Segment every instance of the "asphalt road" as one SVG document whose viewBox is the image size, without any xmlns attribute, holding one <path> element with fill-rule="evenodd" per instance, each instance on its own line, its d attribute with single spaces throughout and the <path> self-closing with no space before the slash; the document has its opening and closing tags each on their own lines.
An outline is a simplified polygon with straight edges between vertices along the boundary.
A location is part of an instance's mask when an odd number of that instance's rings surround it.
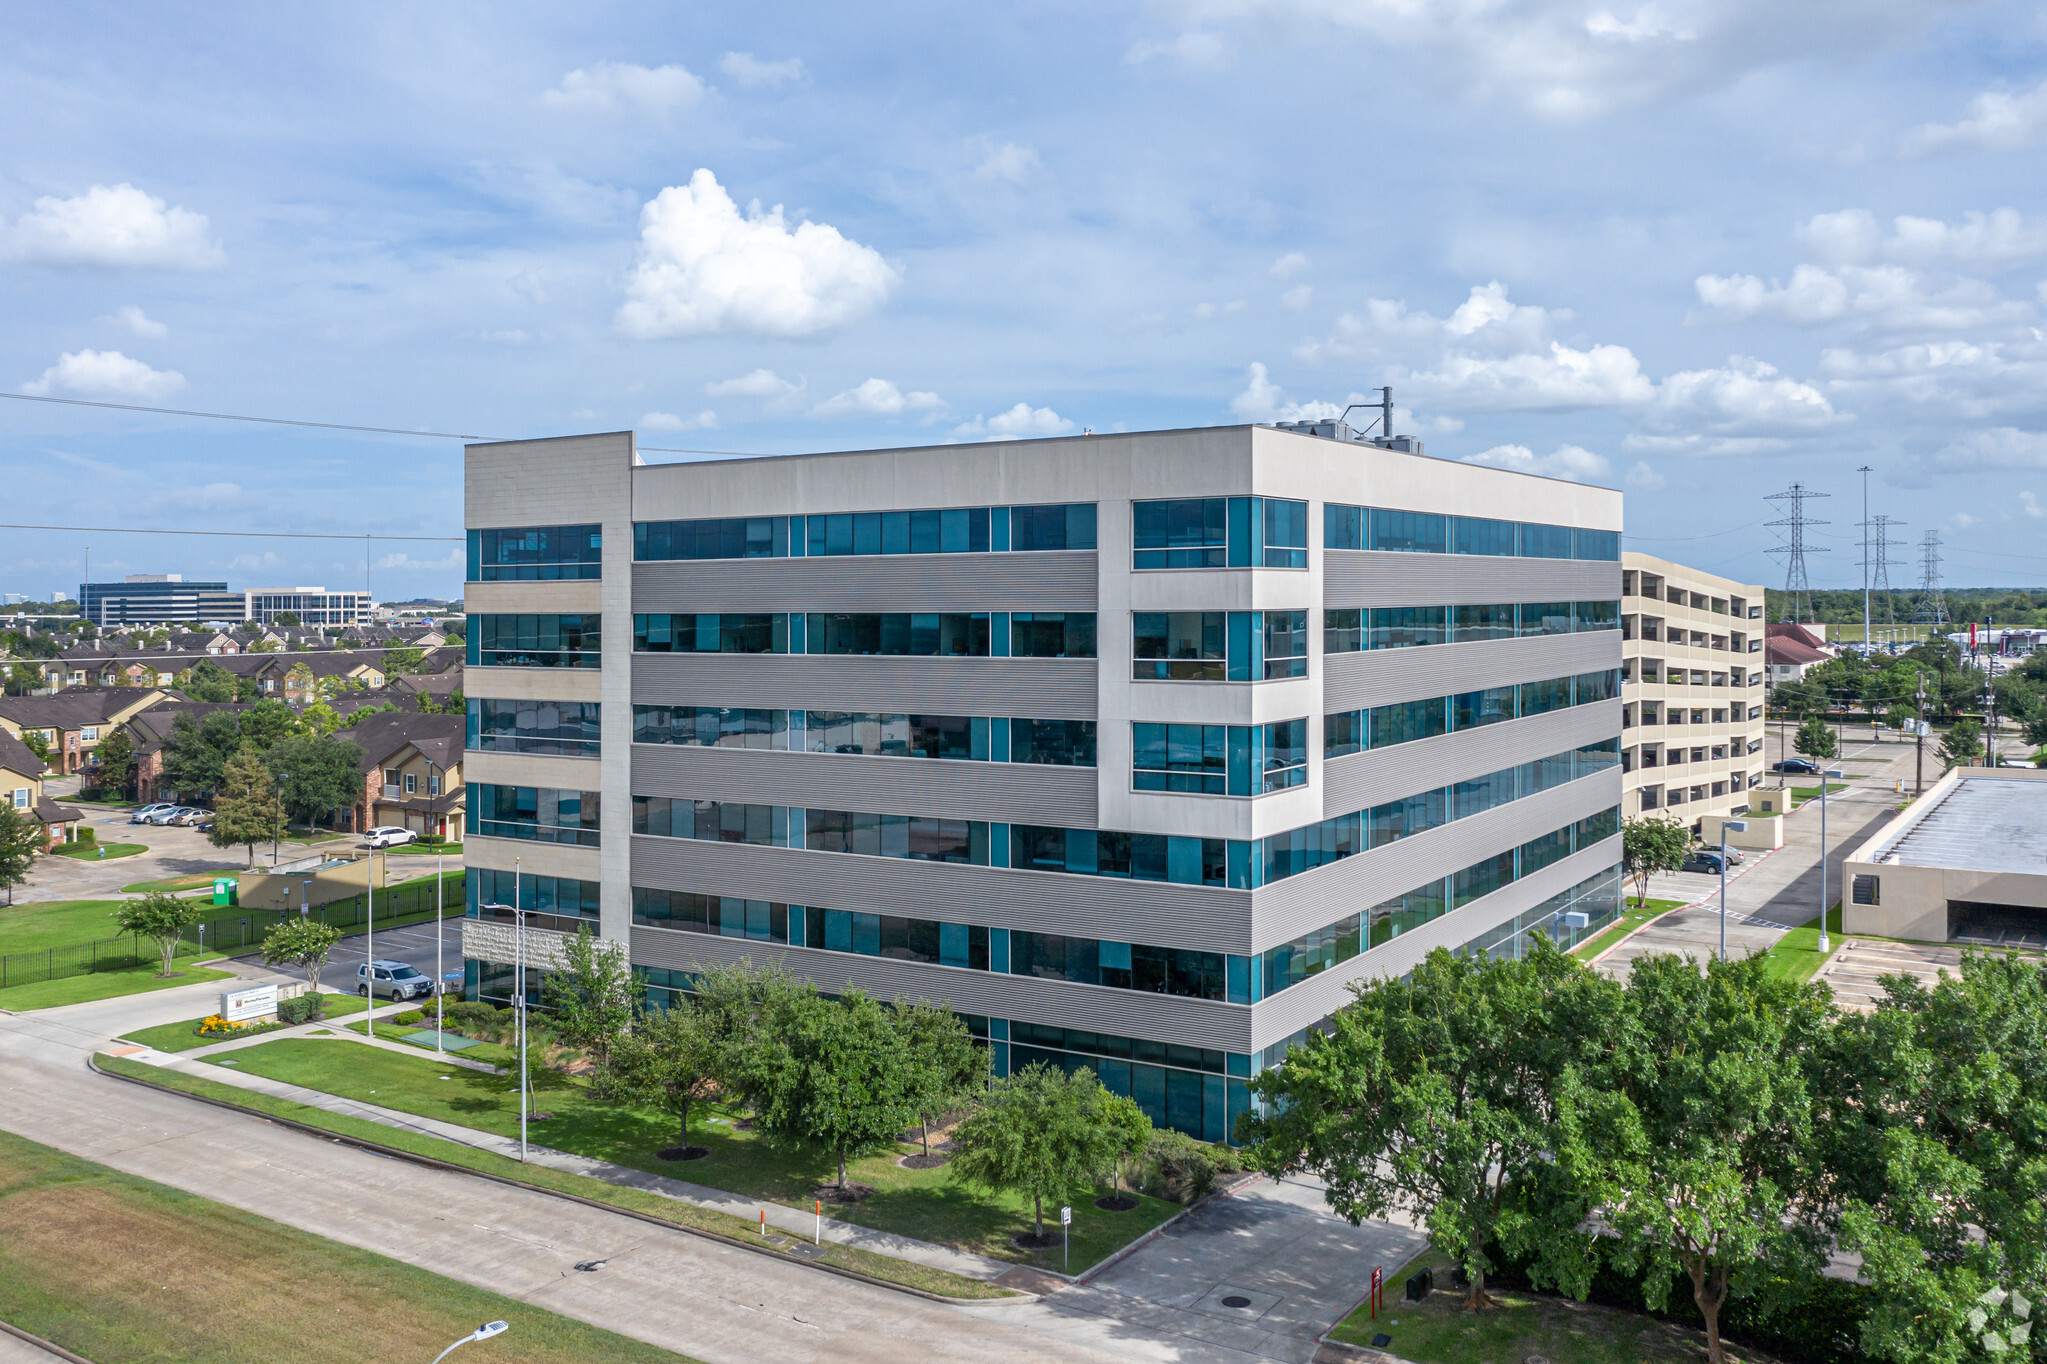
<svg viewBox="0 0 2047 1364">
<path fill-rule="evenodd" d="M 372 935 L 354 935 L 341 938 L 321 975 L 322 988 L 339 993 L 354 993 L 357 988 L 357 970 L 373 951 L 376 959 L 405 961 L 430 977 L 436 974 L 436 927 L 430 923 L 377 931 Z M 459 917 L 441 920 L 440 964 L 443 974 L 450 978 L 450 992 L 459 998 L 463 967 Z M 261 954 L 249 954 L 234 959 L 253 968 L 262 966 Z"/>
</svg>

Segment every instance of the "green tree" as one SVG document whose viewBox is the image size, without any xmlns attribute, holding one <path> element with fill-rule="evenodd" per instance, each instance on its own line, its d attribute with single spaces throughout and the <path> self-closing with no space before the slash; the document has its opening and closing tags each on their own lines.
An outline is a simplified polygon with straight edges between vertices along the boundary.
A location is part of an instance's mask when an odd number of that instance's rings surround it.
<svg viewBox="0 0 2047 1364">
<path fill-rule="evenodd" d="M 290 815 L 308 824 L 317 816 L 330 817 L 337 808 L 353 807 L 363 793 L 362 750 L 348 739 L 301 734 L 278 740 L 265 757 L 272 771 L 284 774 L 281 782 L 284 806 Z"/>
<path fill-rule="evenodd" d="M 161 955 L 162 967 L 159 978 L 171 977 L 175 953 L 183 933 L 203 918 L 206 905 L 200 900 L 159 891 L 122 902 L 111 915 L 121 931 L 154 941 Z"/>
<path fill-rule="evenodd" d="M 1819 762 L 1834 759 L 1838 754 L 1838 745 L 1835 732 L 1829 728 L 1822 716 L 1815 714 L 1805 717 L 1794 737 L 1793 744 L 1795 752 Z"/>
<path fill-rule="evenodd" d="M 298 716 L 304 732 L 317 737 L 327 737 L 343 727 L 343 719 L 326 700 L 318 700 L 307 706 Z"/>
<path fill-rule="evenodd" d="M 912 1102 L 912 1071 L 905 1054 L 904 1039 L 892 1012 L 854 988 L 832 1001 L 814 993 L 789 996 L 753 1037 L 745 1052 L 747 1068 L 744 1085 L 754 1108 L 757 1129 L 778 1142 L 818 1145 L 835 1154 L 840 1191 L 846 1189 L 845 1159 L 885 1145 L 917 1117 Z"/>
<path fill-rule="evenodd" d="M 269 926 L 265 931 L 262 942 L 263 959 L 269 966 L 295 968 L 306 976 L 308 994 L 319 992 L 321 973 L 341 935 L 338 928 L 315 919 L 300 917 Z"/>
<path fill-rule="evenodd" d="M 686 1158 L 704 1150 L 690 1143 L 690 1113 L 693 1106 L 717 1094 L 727 1042 L 716 1015 L 697 1006 L 686 996 L 679 996 L 668 1007 L 646 1015 L 609 1047 L 598 1090 L 605 1101 L 666 1111 L 678 1119 L 678 1155 Z"/>
<path fill-rule="evenodd" d="M 219 704 L 236 700 L 236 678 L 209 660 L 202 659 L 177 678 L 179 689 L 195 701 Z"/>
<path fill-rule="evenodd" d="M 125 729 L 115 729 L 99 742 L 95 750 L 98 761 L 97 782 L 103 788 L 111 788 L 118 792 L 125 792 L 133 780 L 135 762 L 134 758 L 135 744 Z"/>
<path fill-rule="evenodd" d="M 215 711 L 196 718 L 189 713 L 178 713 L 163 748 L 162 770 L 165 783 L 188 799 L 218 789 L 225 764 L 241 748 L 242 738 L 238 716 L 231 712 Z"/>
<path fill-rule="evenodd" d="M 1245 1116 L 1238 1125 L 1255 1163 L 1271 1175 L 1303 1164 L 1324 1179 L 1328 1206 L 1354 1224 L 1398 1210 L 1426 1223 L 1435 1245 L 1458 1260 L 1469 1276 L 1468 1308 L 1489 1307 L 1485 1278 L 1508 1245 L 1535 1252 L 1544 1277 L 1582 1294 L 1590 1282 L 1586 1248 L 1574 1232 L 1586 1213 L 1548 1173 L 1559 1140 L 1560 1096 L 1574 1070 L 1602 1057 L 1620 1013 L 1619 989 L 1532 934 L 1521 960 L 1463 960 L 1437 948 L 1404 981 L 1373 979 L 1352 985 L 1354 1002 L 1333 1015 L 1331 1032 L 1317 1032 L 1250 1083 L 1268 1111 Z"/>
<path fill-rule="evenodd" d="M 1939 749 L 1945 769 L 1983 764 L 1983 730 L 1980 724 L 1970 718 L 1955 721 L 1943 737 Z"/>
<path fill-rule="evenodd" d="M 1769 709 L 1775 715 L 1802 720 L 1808 717 L 1824 714 L 1826 707 L 1826 690 L 1818 681 L 1802 679 L 1779 684 L 1770 692 Z"/>
<path fill-rule="evenodd" d="M 6 694 L 14 696 L 30 695 L 45 685 L 43 672 L 31 663 L 19 662 L 12 665 L 8 672 L 5 684 Z"/>
<path fill-rule="evenodd" d="M 22 742 L 37 758 L 47 764 L 50 754 L 49 741 L 42 730 L 24 729 L 21 734 Z"/>
<path fill-rule="evenodd" d="M 1091 1186 L 1096 1176 L 1122 1153 L 1131 1125 L 1112 1108 L 1115 1097 L 1103 1089 L 1093 1071 L 1083 1067 L 1070 1073 L 1036 1062 L 1015 1075 L 995 1081 L 972 1111 L 953 1128 L 951 1172 L 955 1180 L 996 1192 L 1011 1191 L 1033 1199 L 1035 1241 L 1045 1244 L 1044 1202 L 1057 1199 L 1077 1185 Z"/>
<path fill-rule="evenodd" d="M 910 1101 L 919 1121 L 925 1155 L 929 1154 L 930 1119 L 967 1103 L 985 1088 L 990 1072 L 987 1050 L 975 1042 L 961 1019 L 945 1004 L 933 1006 L 922 1001 L 910 1006 L 898 1000 L 893 1008 L 902 1034 L 909 1068 Z"/>
<path fill-rule="evenodd" d="M 248 848 L 248 866 L 253 867 L 255 846 L 280 834 L 278 798 L 274 779 L 253 744 L 245 742 L 235 755 L 225 763 L 213 797 L 213 826 L 207 835 L 209 842 L 222 849 L 240 844 Z"/>
<path fill-rule="evenodd" d="M 1635 884 L 1638 909 L 1645 903 L 1649 879 L 1654 872 L 1676 872 L 1689 853 L 1694 840 L 1689 827 L 1674 817 L 1664 816 L 1623 819 L 1623 872 Z"/>
<path fill-rule="evenodd" d="M 387 678 L 419 673 L 424 668 L 424 652 L 417 647 L 399 647 L 386 650 L 381 657 L 382 668 Z"/>
<path fill-rule="evenodd" d="M 256 701 L 237 718 L 242 738 L 255 745 L 259 752 L 268 753 L 276 744 L 301 732 L 301 727 L 297 713 L 283 701 L 271 698 Z"/>
<path fill-rule="evenodd" d="M 605 1066 L 611 1049 L 633 1024 L 635 1015 L 634 980 L 622 943 L 595 937 L 586 924 L 573 936 L 564 939 L 557 965 L 542 977 L 543 1006 L 553 1011 L 549 1028 L 565 1041 L 587 1052 L 600 1070 Z"/>
<path fill-rule="evenodd" d="M 6 889 L 10 907 L 14 888 L 26 881 L 35 857 L 46 850 L 48 835 L 44 825 L 32 815 L 15 809 L 10 802 L 0 806 L 0 886 Z"/>
<path fill-rule="evenodd" d="M 1862 1348 L 1869 1356 L 1905 1364 L 1980 1358 L 1969 1315 L 1989 1288 L 2017 1288 L 2038 1302 L 2047 1283 L 2047 969 L 2018 957 L 1967 952 L 1957 977 L 1944 972 L 1930 990 L 1908 976 L 1889 977 L 1874 1012 L 1841 1017 L 1821 1074 L 1823 1162 L 1833 1180 L 1834 1227 L 1843 1248 L 1858 1254 L 1877 1302 L 1863 1324 Z"/>
<path fill-rule="evenodd" d="M 1616 1266 L 1641 1277 L 1647 1306 L 1662 1310 L 1675 1272 L 1688 1279 L 1705 1324 L 1709 1364 L 1723 1360 L 1719 1320 L 1729 1298 L 1757 1296 L 1767 1309 L 1816 1276 L 1824 1263 L 1824 1238 L 1800 1215 L 1812 1177 L 1813 1105 L 1807 1070 L 1823 1052 L 1829 1007 L 1825 987 L 1771 979 L 1760 956 L 1707 963 L 1704 975 L 1691 958 L 1656 955 L 1637 959 L 1628 978 L 1609 1062 L 1583 1090 L 1560 1147 L 1560 1162 L 1593 1197 L 1613 1237 Z"/>
<path fill-rule="evenodd" d="M 271 619 L 271 623 L 279 627 L 296 628 L 302 624 L 298 613 L 288 610 L 277 612 Z"/>
</svg>

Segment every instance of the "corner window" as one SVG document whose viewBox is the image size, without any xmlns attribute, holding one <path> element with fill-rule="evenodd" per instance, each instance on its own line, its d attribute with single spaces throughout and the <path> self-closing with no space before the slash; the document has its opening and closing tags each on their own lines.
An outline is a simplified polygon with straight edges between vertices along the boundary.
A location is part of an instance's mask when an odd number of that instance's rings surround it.
<svg viewBox="0 0 2047 1364">
<path fill-rule="evenodd" d="M 1133 566 L 1138 569 L 1219 568 L 1228 565 L 1228 498 L 1203 498 L 1133 502 Z"/>
</svg>

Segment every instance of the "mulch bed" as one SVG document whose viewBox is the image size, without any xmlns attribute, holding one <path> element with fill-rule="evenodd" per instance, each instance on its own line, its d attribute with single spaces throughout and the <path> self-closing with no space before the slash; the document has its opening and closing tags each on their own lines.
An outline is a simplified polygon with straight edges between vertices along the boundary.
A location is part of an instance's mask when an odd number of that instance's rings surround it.
<svg viewBox="0 0 2047 1364">
<path fill-rule="evenodd" d="M 1011 1238 L 1012 1244 L 1021 1249 L 1036 1250 L 1056 1247 L 1062 1244 L 1062 1234 L 1056 1231 L 1048 1231 L 1041 1236 L 1035 1233 L 1019 1233 Z"/>
<path fill-rule="evenodd" d="M 665 1147 L 657 1152 L 657 1158 L 666 1161 L 691 1161 L 708 1157 L 711 1153 L 709 1147 L 695 1145 Z"/>
<path fill-rule="evenodd" d="M 872 1185 L 849 1181 L 843 1188 L 835 1183 L 819 1185 L 813 1191 L 814 1198 L 821 1201 L 844 1205 L 859 1203 L 872 1196 L 876 1191 Z"/>
<path fill-rule="evenodd" d="M 1094 1199 L 1094 1206 L 1101 1210 L 1111 1212 L 1124 1212 L 1134 1209 L 1140 1205 L 1138 1199 L 1129 1194 L 1112 1195 Z"/>
<path fill-rule="evenodd" d="M 935 1150 L 927 1155 L 921 1151 L 900 1157 L 896 1162 L 899 1167 L 914 1170 L 924 1170 L 938 1168 L 948 1163 L 951 1158 L 949 1153 Z"/>
</svg>

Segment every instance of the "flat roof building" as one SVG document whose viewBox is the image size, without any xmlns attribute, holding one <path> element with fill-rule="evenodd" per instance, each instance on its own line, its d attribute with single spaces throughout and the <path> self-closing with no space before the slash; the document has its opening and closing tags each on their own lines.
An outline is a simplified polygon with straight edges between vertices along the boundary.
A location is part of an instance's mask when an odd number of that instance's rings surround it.
<svg viewBox="0 0 2047 1364">
<path fill-rule="evenodd" d="M 1738 815 L 1748 809 L 1748 790 L 1762 784 L 1764 722 L 1763 587 L 1724 578 L 1631 550 L 1621 557 L 1624 812 L 1628 815 L 1666 813 L 1696 827 L 1704 817 Z"/>
<path fill-rule="evenodd" d="M 245 620 L 246 606 L 242 592 L 229 592 L 225 582 L 185 581 L 180 574 L 145 575 L 137 573 L 118 583 L 81 583 L 79 598 L 82 615 L 99 626 Z"/>
<path fill-rule="evenodd" d="M 1164 1124 L 1217 1140 L 1249 1102 L 1244 1082 L 1346 1001 L 1352 979 L 1405 974 L 1431 948 L 1513 954 L 1532 932 L 1569 944 L 1609 922 L 1619 904 L 1621 496 L 1609 490 L 1435 459 L 1336 437 L 1250 426 L 660 465 L 642 464 L 630 433 L 469 446 L 466 479 L 468 988 L 472 997 L 509 998 L 512 904 L 541 913 L 527 950 L 544 963 L 550 935 L 586 924 L 625 946 L 645 997 L 658 1007 L 703 963 L 779 960 L 829 990 L 949 1002 L 990 1045 L 998 1072 L 1036 1061 L 1092 1068 Z"/>
<path fill-rule="evenodd" d="M 2047 770 L 1968 768 L 1953 769 L 1847 859 L 1842 873 L 1848 892 L 1843 905 L 1843 932 L 1916 940 L 2047 947 Z"/>
</svg>

